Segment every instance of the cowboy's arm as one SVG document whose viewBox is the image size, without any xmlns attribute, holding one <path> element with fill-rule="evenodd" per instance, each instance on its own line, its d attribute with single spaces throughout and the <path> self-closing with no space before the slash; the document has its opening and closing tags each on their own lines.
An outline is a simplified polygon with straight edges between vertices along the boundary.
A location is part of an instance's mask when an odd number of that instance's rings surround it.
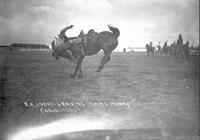
<svg viewBox="0 0 200 140">
<path fill-rule="evenodd" d="M 64 33 L 69 29 L 73 28 L 74 25 L 69 25 L 71 26 L 68 26 L 61 30 L 60 35 L 62 34 L 66 34 Z"/>
</svg>

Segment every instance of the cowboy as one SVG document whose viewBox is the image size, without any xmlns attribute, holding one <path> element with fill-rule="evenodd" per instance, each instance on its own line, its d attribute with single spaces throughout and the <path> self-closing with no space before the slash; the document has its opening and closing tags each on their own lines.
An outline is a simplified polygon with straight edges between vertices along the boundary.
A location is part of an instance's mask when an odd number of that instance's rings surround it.
<svg viewBox="0 0 200 140">
<path fill-rule="evenodd" d="M 50 49 L 54 50 L 55 46 L 55 42 L 54 39 L 51 43 L 51 47 L 53 48 Z"/>
<path fill-rule="evenodd" d="M 160 46 L 161 42 L 159 40 L 159 43 L 157 47 L 159 52 L 161 51 L 161 44 Z"/>
<path fill-rule="evenodd" d="M 187 40 L 186 44 L 184 45 L 185 49 L 184 47 L 185 51 L 184 49 L 185 53 L 185 56 L 188 57 L 189 57 L 189 41 Z"/>
<path fill-rule="evenodd" d="M 177 45 L 183 45 L 183 39 L 181 34 L 179 34 L 179 36 L 177 37 L 179 37 L 177 41 Z"/>
<path fill-rule="evenodd" d="M 160 46 L 161 42 L 159 40 L 159 44 L 157 46 L 160 57 L 161 55 L 161 44 Z"/>
<path fill-rule="evenodd" d="M 165 47 L 167 47 L 167 41 L 165 41 L 164 46 Z"/>
<path fill-rule="evenodd" d="M 166 51 L 167 49 L 167 42 L 166 40 L 163 47 L 163 51 Z"/>
<path fill-rule="evenodd" d="M 74 25 L 69 25 L 71 26 L 68 26 L 61 30 L 59 35 L 58 35 L 62 40 L 63 38 L 64 42 L 68 41 L 70 38 L 65 35 L 65 32 L 69 29 L 73 28 Z"/>
<path fill-rule="evenodd" d="M 84 46 L 88 45 L 87 44 L 84 31 L 82 30 L 81 30 L 78 36 L 79 38 L 80 40 L 81 38 L 81 46 L 80 44 L 81 53 L 84 57 L 85 54 L 84 49 Z"/>
<path fill-rule="evenodd" d="M 65 32 L 69 29 L 73 28 L 74 25 L 69 25 L 71 26 L 68 26 L 61 30 L 59 35 L 57 36 L 60 38 L 65 42 L 69 41 L 71 38 L 67 37 L 65 34 Z M 73 60 L 74 57 L 71 51 L 65 47 L 64 48 L 66 49 L 63 49 L 63 52 L 59 52 L 64 56 L 68 56 L 66 57 L 70 60 Z M 54 43 L 55 45 L 55 42 Z"/>
<path fill-rule="evenodd" d="M 83 30 L 81 30 L 79 35 L 77 36 L 82 38 L 83 36 L 84 38 L 85 32 L 84 34 Z"/>
<path fill-rule="evenodd" d="M 168 47 L 167 42 L 166 40 L 162 49 L 163 52 L 166 56 L 168 49 Z"/>
<path fill-rule="evenodd" d="M 65 34 L 65 32 L 69 29 L 73 28 L 74 26 L 75 25 L 72 25 L 68 26 L 61 30 L 60 35 L 59 33 L 59 37 L 63 39 L 65 43 L 67 41 L 68 41 L 72 39 L 77 39 L 77 37 L 67 37 Z M 83 49 L 84 44 L 82 39 L 81 41 L 82 45 L 80 45 L 81 53 L 83 56 L 85 55 L 84 48 Z M 83 30 L 82 29 L 80 35 L 78 36 L 80 37 L 81 34 L 82 37 L 84 34 Z M 67 54 L 71 54 L 73 53 L 69 53 Z"/>
<path fill-rule="evenodd" d="M 181 49 L 183 46 L 183 39 L 181 34 L 179 34 L 177 41 L 177 53 L 180 53 Z"/>
<path fill-rule="evenodd" d="M 153 48 L 153 44 L 151 40 L 149 44 L 151 48 L 152 46 Z"/>
</svg>

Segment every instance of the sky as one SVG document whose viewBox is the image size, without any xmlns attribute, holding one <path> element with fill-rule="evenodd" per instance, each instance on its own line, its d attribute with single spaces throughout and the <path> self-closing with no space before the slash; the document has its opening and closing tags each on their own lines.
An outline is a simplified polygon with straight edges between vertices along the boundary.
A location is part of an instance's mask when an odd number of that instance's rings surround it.
<svg viewBox="0 0 200 140">
<path fill-rule="evenodd" d="M 73 24 L 74 28 L 67 31 L 66 35 L 70 37 L 77 36 L 82 29 L 86 34 L 89 29 L 93 29 L 97 32 L 105 31 L 109 31 L 107 25 L 110 24 L 120 29 L 119 43 L 117 50 L 130 47 L 144 47 L 146 43 L 153 42 L 153 45 L 157 45 L 160 40 L 162 46 L 167 39 L 169 45 L 178 38 L 178 34 L 182 34 L 185 43 L 188 39 L 190 43 L 195 45 L 199 44 L 199 0 L 0 0 L 0 45 L 9 45 L 12 43 L 50 43 L 59 32 L 62 29 L 68 25 Z"/>
</svg>

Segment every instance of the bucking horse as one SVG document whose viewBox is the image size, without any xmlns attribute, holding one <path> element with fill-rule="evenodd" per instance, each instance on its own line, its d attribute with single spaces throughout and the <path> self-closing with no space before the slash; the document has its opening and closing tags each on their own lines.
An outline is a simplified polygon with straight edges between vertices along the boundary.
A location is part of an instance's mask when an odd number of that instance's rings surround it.
<svg viewBox="0 0 200 140">
<path fill-rule="evenodd" d="M 52 53 L 53 57 L 57 60 L 61 57 L 68 59 L 75 62 L 77 64 L 74 73 L 70 75 L 72 78 L 76 77 L 76 76 L 78 72 L 78 78 L 82 78 L 83 74 L 81 66 L 83 60 L 85 56 L 90 56 L 96 54 L 101 50 L 103 50 L 104 54 L 104 55 L 101 60 L 100 64 L 96 71 L 98 72 L 102 71 L 102 70 L 107 62 L 111 59 L 110 56 L 113 50 L 117 47 L 118 43 L 118 38 L 120 34 L 120 33 L 119 29 L 110 25 L 108 25 L 108 27 L 110 31 L 103 31 L 98 33 L 93 30 L 94 29 L 89 30 L 89 32 L 81 37 L 67 38 L 69 39 L 64 38 L 61 34 L 61 33 L 65 32 L 67 28 L 61 31 L 60 35 L 58 35 L 54 44 L 54 49 Z M 72 27 L 74 26 L 69 26 Z"/>
</svg>

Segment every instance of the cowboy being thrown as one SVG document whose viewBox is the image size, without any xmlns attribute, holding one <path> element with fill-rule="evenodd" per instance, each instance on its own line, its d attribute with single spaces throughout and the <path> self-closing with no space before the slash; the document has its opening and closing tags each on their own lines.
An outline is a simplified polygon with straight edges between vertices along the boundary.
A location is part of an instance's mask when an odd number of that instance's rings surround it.
<svg viewBox="0 0 200 140">
<path fill-rule="evenodd" d="M 65 32 L 69 29 L 73 28 L 74 25 L 69 25 L 71 26 L 68 26 L 61 30 L 59 35 L 58 35 L 61 39 L 65 40 L 63 41 L 65 42 L 71 39 L 72 38 L 67 37 L 65 34 Z"/>
<path fill-rule="evenodd" d="M 68 26 L 61 30 L 59 35 L 57 36 L 64 41 L 65 44 L 67 41 L 71 41 L 69 42 L 73 44 L 76 43 L 74 44 L 78 43 L 82 43 L 80 37 L 79 38 L 75 37 L 67 37 L 65 33 L 66 31 L 74 27 L 74 25 L 69 25 L 71 26 Z M 73 54 L 70 50 L 66 48 L 65 52 L 62 52 L 67 54 L 66 57 L 67 55 L 70 59 L 68 60 L 73 60 L 74 58 Z M 83 45 L 79 45 L 80 47 L 80 49 L 82 53 L 83 56 L 84 54 L 84 50 Z"/>
<path fill-rule="evenodd" d="M 74 60 L 74 55 L 73 57 L 72 53 L 68 48 L 65 43 L 71 39 L 72 38 L 67 37 L 65 34 L 65 32 L 69 29 L 73 28 L 73 25 L 71 25 L 66 27 L 59 32 L 61 33 L 57 35 L 59 36 L 54 38 L 57 40 L 53 42 L 55 43 L 51 43 L 52 45 L 53 50 L 57 50 L 61 56 L 63 56 L 68 57 L 66 58 L 72 61 Z M 57 56 L 59 55 L 55 55 L 54 51 L 52 54 L 55 58 L 57 61 L 59 57 Z M 62 40 L 60 43 L 60 39 Z"/>
<path fill-rule="evenodd" d="M 78 38 L 76 37 L 67 37 L 65 33 L 68 29 L 70 29 L 74 27 L 74 25 L 69 25 L 71 26 L 68 26 L 61 30 L 59 37 L 65 41 L 63 42 L 66 42 L 70 40 L 72 40 L 72 43 L 78 43 L 82 43 L 83 45 L 80 45 L 80 49 L 82 53 L 82 55 L 86 54 L 84 52 L 84 47 L 83 49 L 84 44 L 85 43 L 81 42 L 82 40 L 81 41 L 82 37 L 83 39 L 84 33 L 82 29 L 81 31 Z"/>
</svg>

